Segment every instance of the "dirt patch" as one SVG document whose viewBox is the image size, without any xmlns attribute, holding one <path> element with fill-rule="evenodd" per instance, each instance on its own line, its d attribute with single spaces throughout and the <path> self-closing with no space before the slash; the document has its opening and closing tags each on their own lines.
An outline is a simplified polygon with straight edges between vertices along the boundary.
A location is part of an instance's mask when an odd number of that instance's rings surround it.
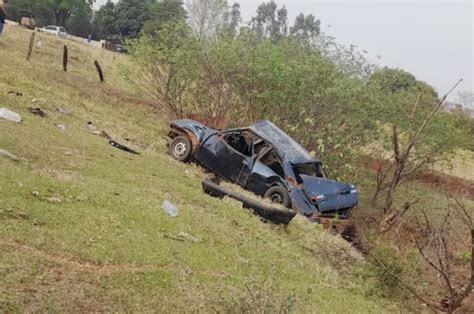
<svg viewBox="0 0 474 314">
<path fill-rule="evenodd" d="M 421 172 L 411 179 L 423 183 L 439 190 L 449 195 L 453 195 L 464 196 L 470 198 L 474 198 L 474 181 L 450 175 L 444 174 L 430 170 L 426 170 Z M 362 166 L 370 171 L 370 172 L 375 173 L 382 167 L 387 167 L 390 165 L 390 161 L 386 160 L 375 160 L 367 158 L 361 162 Z"/>
<path fill-rule="evenodd" d="M 415 180 L 426 184 L 434 187 L 442 191 L 447 194 L 452 195 L 454 194 L 457 195 L 465 196 L 470 198 L 474 198 L 474 181 L 467 180 L 461 178 L 443 174 L 441 174 L 431 171 L 424 171 L 416 176 Z"/>
</svg>

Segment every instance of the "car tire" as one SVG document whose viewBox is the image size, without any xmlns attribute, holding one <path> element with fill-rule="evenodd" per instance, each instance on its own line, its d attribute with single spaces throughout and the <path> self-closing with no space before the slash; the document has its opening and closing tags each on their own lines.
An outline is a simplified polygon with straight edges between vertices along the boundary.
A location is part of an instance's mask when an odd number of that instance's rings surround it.
<svg viewBox="0 0 474 314">
<path fill-rule="evenodd" d="M 268 198 L 269 199 L 274 203 L 282 204 L 282 205 L 286 207 L 290 207 L 291 203 L 289 195 L 285 188 L 277 185 L 269 188 L 264 195 L 264 198 Z"/>
<path fill-rule="evenodd" d="M 177 160 L 182 162 L 186 162 L 190 160 L 192 153 L 192 144 L 189 138 L 185 136 L 178 136 L 174 138 L 173 138 L 169 146 L 169 152 L 172 157 Z"/>
</svg>

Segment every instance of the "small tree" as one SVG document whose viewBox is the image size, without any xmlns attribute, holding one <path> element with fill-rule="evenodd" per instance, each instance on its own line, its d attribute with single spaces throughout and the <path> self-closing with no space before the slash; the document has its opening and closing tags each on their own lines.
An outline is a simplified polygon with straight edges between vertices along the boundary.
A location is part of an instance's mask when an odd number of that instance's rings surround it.
<svg viewBox="0 0 474 314">
<path fill-rule="evenodd" d="M 288 30 L 288 12 L 285 6 L 278 8 L 277 4 L 273 1 L 268 2 L 260 4 L 257 8 L 256 16 L 252 17 L 251 24 L 253 30 L 262 38 L 269 38 L 274 41 L 278 40 L 287 36 Z"/>
<path fill-rule="evenodd" d="M 396 124 L 392 124 L 391 137 L 392 150 L 393 154 L 388 160 L 378 160 L 376 172 L 376 186 L 373 198 L 373 206 L 381 192 L 385 192 L 383 208 L 384 216 L 380 224 L 380 232 L 386 232 L 392 227 L 392 223 L 396 218 L 404 215 L 411 206 L 405 206 L 404 210 L 400 211 L 393 206 L 395 194 L 397 189 L 404 179 L 414 174 L 424 166 L 434 161 L 437 155 L 439 156 L 456 146 L 449 146 L 444 150 L 440 149 L 436 144 L 439 139 L 434 138 L 432 142 L 424 138 L 425 146 L 423 146 L 422 138 L 436 114 L 446 101 L 447 97 L 457 86 L 463 80 L 459 80 L 449 92 L 440 99 L 422 119 L 416 119 L 417 113 L 420 109 L 420 102 L 423 94 L 419 94 L 412 108 L 406 131 L 401 138 L 399 129 Z M 441 130 L 440 134 L 447 133 L 446 130 Z M 383 146 L 377 148 L 383 150 Z M 415 127 L 418 123 L 419 127 Z"/>
<path fill-rule="evenodd" d="M 189 20 L 189 24 L 192 30 L 202 38 L 211 36 L 215 34 L 219 25 L 224 21 L 224 17 L 228 9 L 228 5 L 226 0 L 187 0 L 185 5 L 188 12 Z"/>
</svg>

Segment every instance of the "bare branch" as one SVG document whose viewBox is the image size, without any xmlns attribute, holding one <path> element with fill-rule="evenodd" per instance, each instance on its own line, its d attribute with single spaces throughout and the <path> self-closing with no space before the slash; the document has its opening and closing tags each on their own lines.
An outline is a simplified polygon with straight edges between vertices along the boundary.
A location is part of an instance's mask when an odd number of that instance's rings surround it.
<svg viewBox="0 0 474 314">
<path fill-rule="evenodd" d="M 388 275 L 393 278 L 408 291 L 416 298 L 420 301 L 425 304 L 433 310 L 436 310 L 443 311 L 444 309 L 434 301 L 428 299 L 421 296 L 416 290 L 416 289 L 407 284 L 400 278 L 391 271 L 388 266 L 384 263 L 376 256 L 368 251 L 364 252 L 366 253 L 381 266 Z"/>
<path fill-rule="evenodd" d="M 415 144 L 421 134 L 429 122 L 430 122 L 434 115 L 445 102 L 450 93 L 464 80 L 460 79 L 442 98 L 433 108 L 429 115 L 427 117 L 423 122 L 419 129 L 406 148 L 403 154 L 404 156 L 408 156 L 411 150 Z"/>
<path fill-rule="evenodd" d="M 412 109 L 411 117 L 410 121 L 409 130 L 410 135 L 410 139 L 412 139 L 412 135 L 411 133 L 415 117 L 418 105 L 421 99 L 422 95 L 420 92 L 416 100 Z"/>
</svg>

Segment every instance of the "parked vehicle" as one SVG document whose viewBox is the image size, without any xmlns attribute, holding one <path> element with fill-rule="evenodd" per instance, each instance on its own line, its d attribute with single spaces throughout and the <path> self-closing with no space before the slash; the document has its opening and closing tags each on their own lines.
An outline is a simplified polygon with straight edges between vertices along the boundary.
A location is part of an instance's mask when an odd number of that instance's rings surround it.
<svg viewBox="0 0 474 314">
<path fill-rule="evenodd" d="M 110 38 L 104 41 L 102 48 L 104 48 L 113 51 L 121 53 L 128 53 L 128 50 L 123 41 L 119 38 Z"/>
<path fill-rule="evenodd" d="M 321 161 L 313 157 L 300 145 L 271 122 L 267 120 L 258 121 L 254 125 L 247 127 L 217 131 L 193 120 L 183 119 L 170 122 L 169 143 L 169 152 L 173 158 L 182 162 L 195 161 L 222 177 L 238 184 L 248 190 L 301 213 L 307 216 L 315 215 L 329 217 L 338 216 L 346 219 L 358 201 L 358 191 L 354 185 L 328 179 L 323 169 Z"/>
<path fill-rule="evenodd" d="M 120 44 L 116 44 L 115 46 L 115 50 L 120 53 L 128 53 L 128 50 L 126 46 Z"/>
<path fill-rule="evenodd" d="M 67 36 L 67 32 L 65 28 L 60 26 L 48 25 L 50 26 L 48 26 L 41 28 L 38 29 L 38 32 L 42 32 L 56 35 L 58 37 L 65 37 Z"/>
</svg>

